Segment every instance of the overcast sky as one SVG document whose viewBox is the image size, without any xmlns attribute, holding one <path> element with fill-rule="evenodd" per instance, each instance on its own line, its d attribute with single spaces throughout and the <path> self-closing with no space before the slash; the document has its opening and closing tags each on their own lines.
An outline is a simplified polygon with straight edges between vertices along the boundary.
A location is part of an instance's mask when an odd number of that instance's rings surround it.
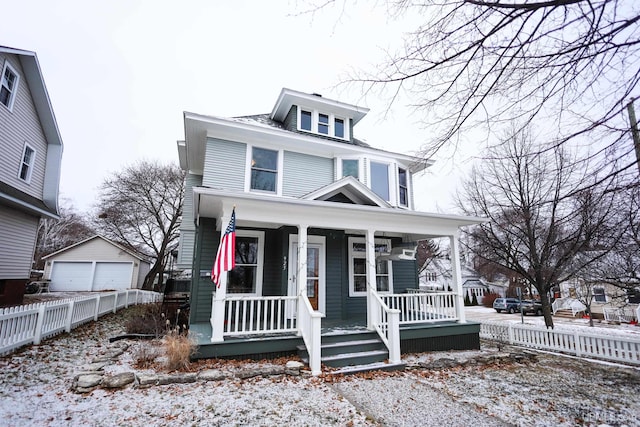
<svg viewBox="0 0 640 427">
<path fill-rule="evenodd" d="M 409 23 L 388 20 L 384 9 L 362 4 L 345 11 L 329 8 L 313 15 L 303 14 L 305 4 L 292 1 L 152 1 L 20 0 L 3 4 L 0 44 L 37 52 L 64 144 L 60 197 L 69 199 L 77 210 L 88 211 L 95 202 L 98 187 L 108 174 L 143 159 L 177 163 L 176 141 L 184 138 L 183 111 L 220 116 L 237 116 L 270 112 L 281 89 L 285 87 L 368 107 L 372 110 L 355 128 L 354 135 L 377 148 L 412 154 L 431 136 L 404 105 L 409 101 L 400 99 L 388 112 L 386 100 L 373 96 L 364 97 L 355 87 L 336 86 L 350 69 L 370 69 L 383 60 L 385 50 L 399 48 L 403 31 L 411 29 Z M 441 159 L 436 168 L 416 181 L 417 209 L 429 211 L 451 211 L 449 194 L 453 191 L 456 176 L 468 166 Z"/>
</svg>

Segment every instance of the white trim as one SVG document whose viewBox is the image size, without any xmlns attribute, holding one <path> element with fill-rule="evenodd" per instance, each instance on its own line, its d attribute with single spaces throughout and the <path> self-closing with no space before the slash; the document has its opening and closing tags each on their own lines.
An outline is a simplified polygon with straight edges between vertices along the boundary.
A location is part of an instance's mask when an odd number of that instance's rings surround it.
<svg viewBox="0 0 640 427">
<path fill-rule="evenodd" d="M 14 86 L 12 90 L 10 90 L 9 102 L 8 106 L 0 102 L 0 104 L 7 108 L 11 112 L 13 111 L 13 107 L 18 90 L 20 79 L 20 75 L 13 66 L 9 63 L 8 58 L 3 66 L 2 73 L 0 76 L 0 91 L 2 87 L 6 87 L 9 92 L 9 88 L 5 84 L 5 73 L 8 68 L 15 76 L 15 82 Z"/>
<path fill-rule="evenodd" d="M 227 295 L 232 296 L 262 296 L 263 280 L 264 256 L 264 238 L 265 234 L 263 231 L 253 230 L 240 230 L 236 229 L 236 237 L 255 237 L 258 241 L 258 250 L 257 259 L 255 292 L 251 293 L 233 293 L 228 291 L 228 280 L 227 283 Z"/>
<path fill-rule="evenodd" d="M 20 160 L 20 164 L 18 170 L 18 179 L 29 184 L 32 176 L 33 170 L 35 166 L 35 161 L 37 153 L 35 148 L 26 142 L 25 142 L 23 147 L 22 154 Z M 27 176 L 24 178 L 21 177 L 22 169 L 25 164 L 24 160 L 27 148 L 31 150 L 32 154 L 30 161 L 27 165 Z"/>
<path fill-rule="evenodd" d="M 367 291 L 355 291 L 354 286 L 353 258 L 361 258 L 366 260 L 366 253 L 357 252 L 358 256 L 354 256 L 353 245 L 355 243 L 361 243 L 366 244 L 366 237 L 348 237 L 348 259 L 349 267 L 348 271 L 349 277 L 349 297 L 367 297 Z M 393 293 L 393 282 L 392 261 L 388 260 L 387 262 L 388 266 L 387 276 L 388 274 L 389 291 L 378 291 L 380 294 Z M 392 243 L 390 239 L 382 238 L 375 238 L 374 244 L 387 244 L 390 251 L 392 247 Z M 376 272 L 376 278 L 378 275 L 376 270 Z M 365 264 L 367 266 L 366 261 Z"/>
<path fill-rule="evenodd" d="M 311 246 L 320 246 L 319 263 L 319 272 L 320 272 L 318 288 L 318 312 L 326 314 L 326 236 L 307 235 L 307 249 Z M 294 244 L 297 248 L 298 240 L 298 234 L 289 234 L 288 271 L 288 296 L 297 296 L 294 278 L 294 273 L 297 267 L 297 266 L 294 262 Z"/>
<path fill-rule="evenodd" d="M 389 203 L 385 201 L 363 184 L 351 176 L 347 176 L 328 185 L 303 196 L 302 199 L 313 200 L 318 200 L 324 196 L 344 190 L 347 193 L 353 195 L 359 195 L 360 197 L 370 201 L 379 207 L 388 208 L 392 207 Z"/>
</svg>

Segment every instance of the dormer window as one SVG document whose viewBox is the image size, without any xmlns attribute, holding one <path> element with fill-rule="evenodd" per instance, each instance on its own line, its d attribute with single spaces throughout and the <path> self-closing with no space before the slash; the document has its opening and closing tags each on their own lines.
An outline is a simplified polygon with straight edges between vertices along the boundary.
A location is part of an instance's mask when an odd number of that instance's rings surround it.
<svg viewBox="0 0 640 427">
<path fill-rule="evenodd" d="M 407 175 L 407 171 L 402 168 L 398 168 L 398 191 L 399 205 L 406 207 L 408 206 L 408 198 Z"/>
<path fill-rule="evenodd" d="M 345 126 L 346 118 L 341 117 L 337 117 L 333 114 L 310 109 L 299 108 L 298 126 L 298 130 L 319 134 L 341 139 L 348 139 L 347 129 Z"/>
</svg>

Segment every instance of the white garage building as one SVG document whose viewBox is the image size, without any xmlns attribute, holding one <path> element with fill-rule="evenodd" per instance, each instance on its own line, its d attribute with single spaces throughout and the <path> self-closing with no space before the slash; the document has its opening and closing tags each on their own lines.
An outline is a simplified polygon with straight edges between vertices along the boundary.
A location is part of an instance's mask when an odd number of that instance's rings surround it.
<svg viewBox="0 0 640 427">
<path fill-rule="evenodd" d="M 45 262 L 44 278 L 50 280 L 49 291 L 94 291 L 119 290 L 141 288 L 145 277 L 150 269 L 150 263 L 127 249 L 101 236 L 97 235 L 44 257 Z"/>
</svg>

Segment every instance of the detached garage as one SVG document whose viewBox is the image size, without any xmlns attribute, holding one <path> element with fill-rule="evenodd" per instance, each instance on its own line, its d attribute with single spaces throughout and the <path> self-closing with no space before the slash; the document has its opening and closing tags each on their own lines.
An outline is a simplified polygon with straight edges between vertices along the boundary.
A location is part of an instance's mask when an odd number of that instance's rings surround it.
<svg viewBox="0 0 640 427">
<path fill-rule="evenodd" d="M 95 236 L 44 257 L 45 265 L 44 277 L 50 281 L 49 291 L 94 291 L 117 290 L 141 288 L 145 277 L 150 269 L 150 263 L 123 247 L 101 236 Z"/>
</svg>

